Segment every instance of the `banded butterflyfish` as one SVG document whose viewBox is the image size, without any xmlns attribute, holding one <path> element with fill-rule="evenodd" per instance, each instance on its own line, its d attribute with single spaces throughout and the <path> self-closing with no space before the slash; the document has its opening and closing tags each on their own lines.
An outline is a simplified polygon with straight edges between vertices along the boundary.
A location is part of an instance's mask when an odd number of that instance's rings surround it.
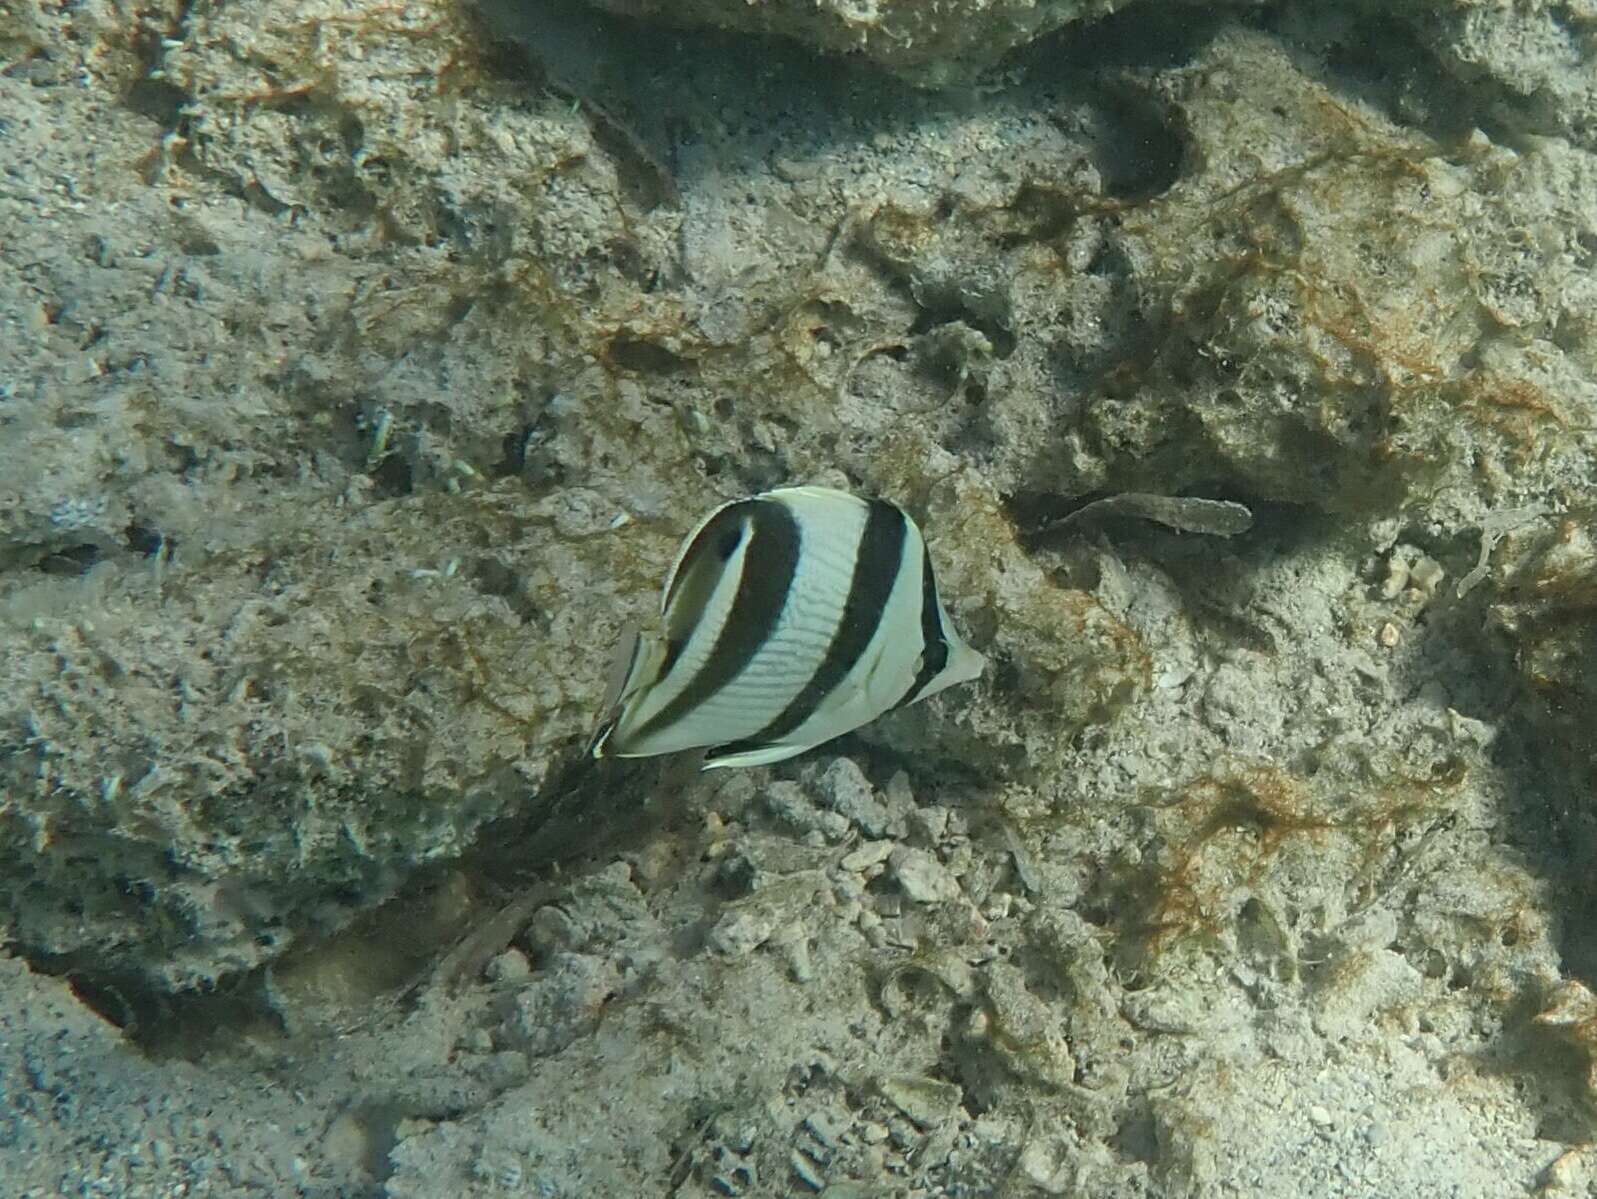
<svg viewBox="0 0 1597 1199">
<path fill-rule="evenodd" d="M 719 506 L 687 536 L 666 579 L 659 617 L 624 640 L 612 669 L 603 722 L 590 747 L 594 757 L 641 757 L 708 747 L 704 768 L 759 765 L 781 761 L 981 673 L 985 660 L 958 635 L 939 599 L 932 563 L 920 530 L 902 509 L 886 501 L 819 487 L 791 487 L 767 492 Z"/>
</svg>

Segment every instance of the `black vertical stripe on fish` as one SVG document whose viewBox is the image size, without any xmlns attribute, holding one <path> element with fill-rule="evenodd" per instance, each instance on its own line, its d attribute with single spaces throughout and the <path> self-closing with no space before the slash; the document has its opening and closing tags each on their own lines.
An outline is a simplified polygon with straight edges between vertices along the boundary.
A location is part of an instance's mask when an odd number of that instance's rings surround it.
<svg viewBox="0 0 1597 1199">
<path fill-rule="evenodd" d="M 668 638 L 665 644 L 665 652 L 662 658 L 659 670 L 659 677 L 663 678 L 672 670 L 678 657 L 687 644 L 687 637 L 680 638 Z"/>
<path fill-rule="evenodd" d="M 633 738 L 640 740 L 667 727 L 700 706 L 740 675 L 773 633 L 785 607 L 798 567 L 802 541 L 798 521 L 784 503 L 753 499 L 729 507 L 726 514 L 737 513 L 734 519 L 748 522 L 742 572 L 723 626 L 702 667 L 670 701 L 634 732 Z M 692 548 L 683 559 L 685 568 L 692 563 Z M 712 530 L 708 524 L 700 538 Z"/>
<path fill-rule="evenodd" d="M 713 752 L 718 756 L 749 750 L 775 741 L 800 727 L 848 676 L 878 633 L 902 565 L 908 529 L 906 516 L 896 506 L 881 500 L 871 501 L 856 553 L 849 589 L 839 619 L 822 658 L 808 682 L 774 719 L 748 738 L 719 747 Z"/>
<path fill-rule="evenodd" d="M 894 706 L 901 706 L 913 700 L 948 664 L 949 647 L 943 631 L 940 605 L 929 550 L 924 555 L 921 609 L 921 631 L 923 646 L 920 668 L 908 691 Z"/>
<path fill-rule="evenodd" d="M 691 639 L 704 610 L 705 602 L 718 581 L 727 561 L 731 558 L 754 522 L 761 501 L 748 500 L 726 505 L 705 522 L 681 556 L 677 573 L 671 580 L 662 603 L 662 612 L 685 611 L 690 614 L 686 625 L 667 627 L 666 652 L 658 671 L 659 678 L 669 675 L 681 653 Z M 674 602 L 683 590 L 694 592 L 678 606 Z"/>
</svg>

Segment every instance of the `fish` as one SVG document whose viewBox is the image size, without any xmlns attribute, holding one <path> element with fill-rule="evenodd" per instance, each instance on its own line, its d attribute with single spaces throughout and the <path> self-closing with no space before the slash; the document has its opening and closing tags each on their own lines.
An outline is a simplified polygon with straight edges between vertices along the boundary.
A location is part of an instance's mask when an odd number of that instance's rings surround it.
<svg viewBox="0 0 1597 1199">
<path fill-rule="evenodd" d="M 635 758 L 705 748 L 704 769 L 758 766 L 785 760 L 868 723 L 879 716 L 980 676 L 986 660 L 959 635 L 940 600 L 933 565 L 921 531 L 903 509 L 891 502 L 824 487 L 802 486 L 772 490 L 723 504 L 701 520 L 680 546 L 664 585 L 658 617 L 630 631 L 617 648 L 602 709 L 606 714 L 589 747 L 593 757 Z"/>
</svg>

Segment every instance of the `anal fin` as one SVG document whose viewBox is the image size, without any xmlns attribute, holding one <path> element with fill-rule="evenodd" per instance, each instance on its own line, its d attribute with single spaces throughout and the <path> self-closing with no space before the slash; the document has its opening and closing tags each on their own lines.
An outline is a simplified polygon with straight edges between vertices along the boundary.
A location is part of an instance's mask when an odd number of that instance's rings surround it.
<svg viewBox="0 0 1597 1199">
<path fill-rule="evenodd" d="M 748 742 L 736 742 L 711 749 L 705 757 L 701 769 L 708 770 L 724 767 L 740 767 L 764 765 L 782 761 L 805 752 L 814 747 L 808 744 L 775 743 L 771 744 L 752 744 Z"/>
</svg>

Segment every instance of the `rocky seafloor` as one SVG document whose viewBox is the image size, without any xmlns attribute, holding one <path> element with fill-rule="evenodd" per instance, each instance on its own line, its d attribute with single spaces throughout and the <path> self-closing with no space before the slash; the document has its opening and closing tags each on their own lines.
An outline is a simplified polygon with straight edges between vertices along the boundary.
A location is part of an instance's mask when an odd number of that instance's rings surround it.
<svg viewBox="0 0 1597 1199">
<path fill-rule="evenodd" d="M 1587 1 L 1260 4 L 722 0 L 684 2 L 12 0 L 0 4 L 0 939 L 0 1193 L 9 1196 L 1128 1196 L 1513 1196 L 1597 1191 L 1597 682 L 1597 10 Z M 584 763 L 617 631 L 651 606 L 677 540 L 715 502 L 792 481 L 890 496 L 925 528 L 952 617 L 990 663 L 986 676 L 778 767 L 695 775 L 678 762 Z M 1224 538 L 1086 505 L 1127 492 L 1245 503 L 1252 528 Z"/>
</svg>

